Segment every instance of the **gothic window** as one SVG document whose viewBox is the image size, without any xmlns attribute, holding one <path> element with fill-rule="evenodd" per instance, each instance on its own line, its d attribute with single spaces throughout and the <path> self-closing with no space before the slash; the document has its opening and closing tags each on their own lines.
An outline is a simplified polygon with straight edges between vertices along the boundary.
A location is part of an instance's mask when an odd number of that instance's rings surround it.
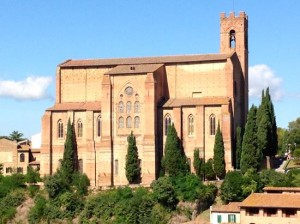
<svg viewBox="0 0 300 224">
<path fill-rule="evenodd" d="M 216 131 L 216 119 L 214 114 L 213 114 L 211 115 L 210 116 L 210 135 L 215 135 Z"/>
<path fill-rule="evenodd" d="M 236 46 L 236 39 L 235 32 L 236 31 L 232 30 L 230 32 L 230 41 L 229 39 L 230 43 L 230 48 L 235 48 Z"/>
<path fill-rule="evenodd" d="M 114 166 L 115 170 L 115 175 L 118 175 L 119 165 L 117 158 L 115 161 L 115 168 Z"/>
<path fill-rule="evenodd" d="M 131 128 L 132 126 L 132 119 L 129 115 L 126 120 L 126 126 L 127 128 Z"/>
<path fill-rule="evenodd" d="M 122 117 L 120 117 L 118 121 L 118 128 L 124 128 L 124 118 Z"/>
<path fill-rule="evenodd" d="M 24 162 L 25 161 L 25 157 L 24 153 L 21 153 L 20 156 L 20 162 Z"/>
<path fill-rule="evenodd" d="M 81 173 L 83 173 L 83 161 L 84 160 L 80 159 L 78 161 L 78 171 Z"/>
<path fill-rule="evenodd" d="M 134 113 L 139 113 L 140 111 L 140 105 L 139 101 L 135 101 L 134 106 Z"/>
<path fill-rule="evenodd" d="M 140 124 L 140 117 L 136 116 L 134 119 L 134 128 L 139 128 Z"/>
<path fill-rule="evenodd" d="M 120 101 L 119 104 L 118 108 L 119 106 L 118 110 L 119 108 L 119 113 L 123 113 L 124 111 L 124 105 L 123 101 Z"/>
<path fill-rule="evenodd" d="M 59 120 L 58 123 L 58 138 L 63 138 L 63 124 L 62 120 Z"/>
<path fill-rule="evenodd" d="M 168 113 L 165 117 L 164 121 L 165 123 L 165 135 L 167 135 L 169 126 L 171 125 L 171 118 L 169 114 Z"/>
<path fill-rule="evenodd" d="M 129 100 L 126 104 L 126 112 L 129 113 L 131 112 L 131 103 Z"/>
<path fill-rule="evenodd" d="M 189 115 L 188 118 L 188 135 L 193 135 L 194 133 L 194 116 L 193 115 Z"/>
<path fill-rule="evenodd" d="M 97 121 L 97 137 L 100 137 L 101 135 L 101 116 L 98 116 Z"/>
<path fill-rule="evenodd" d="M 78 137 L 82 137 L 83 135 L 83 125 L 81 120 L 79 120 L 77 124 L 77 130 L 78 134 L 77 132 Z"/>
</svg>

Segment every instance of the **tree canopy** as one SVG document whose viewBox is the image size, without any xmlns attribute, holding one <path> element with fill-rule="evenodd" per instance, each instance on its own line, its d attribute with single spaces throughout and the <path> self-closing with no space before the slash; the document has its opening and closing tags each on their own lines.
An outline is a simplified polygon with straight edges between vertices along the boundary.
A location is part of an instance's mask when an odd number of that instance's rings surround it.
<svg viewBox="0 0 300 224">
<path fill-rule="evenodd" d="M 225 160 L 224 155 L 225 157 L 224 146 L 223 137 L 221 132 L 219 122 L 218 124 L 217 131 L 215 136 L 214 151 L 213 162 L 214 166 L 214 170 L 217 177 L 221 179 L 225 176 L 226 172 L 225 165 Z"/>
</svg>

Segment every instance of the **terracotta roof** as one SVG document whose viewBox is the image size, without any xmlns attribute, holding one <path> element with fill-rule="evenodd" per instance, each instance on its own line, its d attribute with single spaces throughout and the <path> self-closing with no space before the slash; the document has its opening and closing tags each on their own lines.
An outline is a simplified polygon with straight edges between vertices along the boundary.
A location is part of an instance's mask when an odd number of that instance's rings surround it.
<svg viewBox="0 0 300 224">
<path fill-rule="evenodd" d="M 212 206 L 211 212 L 215 212 L 228 213 L 238 213 L 240 212 L 240 208 L 241 202 L 230 202 L 229 204 L 225 205 L 216 205 Z"/>
<path fill-rule="evenodd" d="M 273 191 L 278 192 L 300 192 L 300 188 L 298 187 L 264 187 L 263 190 L 267 192 L 275 192 Z"/>
<path fill-rule="evenodd" d="M 162 64 L 139 64 L 135 65 L 119 65 L 114 68 L 106 73 L 107 74 L 130 74 L 147 73 L 151 73 L 157 70 L 158 69 L 164 65 Z"/>
<path fill-rule="evenodd" d="M 300 195 L 298 194 L 286 194 L 266 193 L 253 193 L 244 200 L 240 206 L 241 207 L 256 207 L 275 208 L 300 208 Z"/>
<path fill-rule="evenodd" d="M 86 67 L 109 66 L 123 65 L 140 64 L 163 64 L 174 63 L 197 62 L 220 61 L 228 60 L 226 59 L 231 57 L 233 53 L 229 54 L 210 54 L 188 55 L 169 56 L 147 57 L 125 58 L 100 59 L 96 59 L 76 60 L 68 60 L 58 65 L 62 68 L 73 67 Z"/>
<path fill-rule="evenodd" d="M 81 102 L 77 103 L 60 103 L 56 104 L 52 107 L 48 108 L 47 111 L 59 111 L 76 110 L 86 110 L 99 111 L 101 108 L 101 102 Z"/>
<path fill-rule="evenodd" d="M 230 101 L 230 98 L 226 97 L 203 97 L 199 98 L 173 98 L 168 100 L 163 106 L 164 108 L 171 107 L 189 106 L 202 105 L 228 105 Z"/>
</svg>

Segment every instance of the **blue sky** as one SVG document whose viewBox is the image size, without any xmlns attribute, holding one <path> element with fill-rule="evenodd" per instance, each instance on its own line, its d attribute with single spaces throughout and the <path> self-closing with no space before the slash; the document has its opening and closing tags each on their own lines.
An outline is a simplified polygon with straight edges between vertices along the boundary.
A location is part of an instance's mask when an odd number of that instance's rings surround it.
<svg viewBox="0 0 300 224">
<path fill-rule="evenodd" d="M 8 135 L 15 130 L 22 132 L 26 138 L 41 131 L 41 118 L 46 108 L 54 105 L 55 95 L 55 71 L 58 64 L 68 59 L 107 58 L 124 57 L 219 53 L 219 21 L 220 13 L 233 11 L 237 14 L 241 11 L 245 11 L 249 18 L 249 39 L 250 103 L 258 104 L 261 90 L 269 85 L 275 109 L 278 126 L 286 128 L 289 122 L 300 116 L 300 55 L 300 18 L 299 14 L 300 0 L 250 0 L 212 0 L 208 1 L 200 0 L 153 0 L 149 1 L 127 0 L 95 1 L 91 0 L 83 1 L 52 0 L 48 1 L 32 0 L 24 1 L 2 0 L 0 6 L 0 135 Z"/>
</svg>

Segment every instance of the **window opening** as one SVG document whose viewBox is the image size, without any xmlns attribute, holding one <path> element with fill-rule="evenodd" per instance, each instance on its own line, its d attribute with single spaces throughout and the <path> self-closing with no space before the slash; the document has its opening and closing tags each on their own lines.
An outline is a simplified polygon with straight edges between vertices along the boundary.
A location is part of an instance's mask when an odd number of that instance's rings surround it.
<svg viewBox="0 0 300 224">
<path fill-rule="evenodd" d="M 131 128 L 132 126 L 132 120 L 130 116 L 128 118 L 127 116 L 126 123 L 126 128 Z"/>
<path fill-rule="evenodd" d="M 126 104 L 126 112 L 129 113 L 131 112 L 131 103 L 129 100 Z"/>
<path fill-rule="evenodd" d="M 215 135 L 216 131 L 216 119 L 214 114 L 213 113 L 210 117 L 210 135 Z"/>
<path fill-rule="evenodd" d="M 25 157 L 24 153 L 21 153 L 20 156 L 20 162 L 24 162 L 25 161 Z"/>
<path fill-rule="evenodd" d="M 188 135 L 193 135 L 194 133 L 194 119 L 193 115 L 189 115 L 188 120 Z"/>
<path fill-rule="evenodd" d="M 139 128 L 140 126 L 140 119 L 137 115 L 134 119 L 134 128 Z"/>
<path fill-rule="evenodd" d="M 134 106 L 134 113 L 139 113 L 140 111 L 140 105 L 139 101 L 135 101 Z"/>
<path fill-rule="evenodd" d="M 121 100 L 119 103 L 119 113 L 123 113 L 124 111 L 124 104 Z"/>
<path fill-rule="evenodd" d="M 97 121 L 97 137 L 100 137 L 101 135 L 101 116 L 98 116 Z"/>
<path fill-rule="evenodd" d="M 235 32 L 236 31 L 232 30 L 230 32 L 230 48 L 235 48 L 236 46 L 236 39 Z"/>
<path fill-rule="evenodd" d="M 171 118 L 169 114 L 168 113 L 165 117 L 165 135 L 167 135 L 169 127 L 171 124 Z"/>
<path fill-rule="evenodd" d="M 118 127 L 120 128 L 124 128 L 124 118 L 122 117 L 120 117 L 118 121 Z"/>
<path fill-rule="evenodd" d="M 63 138 L 63 123 L 60 119 L 58 122 L 58 138 Z"/>
<path fill-rule="evenodd" d="M 81 120 L 79 120 L 77 126 L 78 131 L 77 129 L 78 132 L 78 137 L 82 137 L 83 135 L 83 125 Z"/>
</svg>

